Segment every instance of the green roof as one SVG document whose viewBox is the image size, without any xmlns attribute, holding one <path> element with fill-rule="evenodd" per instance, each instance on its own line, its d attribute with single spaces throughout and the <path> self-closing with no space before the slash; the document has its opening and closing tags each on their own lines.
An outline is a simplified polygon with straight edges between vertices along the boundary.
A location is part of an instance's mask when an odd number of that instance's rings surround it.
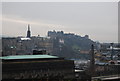
<svg viewBox="0 0 120 81">
<path fill-rule="evenodd" d="M 0 57 L 0 59 L 8 60 L 17 59 L 37 59 L 50 58 L 59 58 L 57 56 L 45 55 L 13 55 L 11 56 L 6 56 Z"/>
</svg>

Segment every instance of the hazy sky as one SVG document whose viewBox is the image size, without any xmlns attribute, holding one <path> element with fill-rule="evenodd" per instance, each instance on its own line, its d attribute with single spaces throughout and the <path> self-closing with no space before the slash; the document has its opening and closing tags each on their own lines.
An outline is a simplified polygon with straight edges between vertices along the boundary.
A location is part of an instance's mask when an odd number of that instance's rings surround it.
<svg viewBox="0 0 120 81">
<path fill-rule="evenodd" d="M 86 34 L 90 36 L 90 38 L 96 41 L 105 42 L 117 42 L 118 38 L 118 9 L 117 2 L 3 2 L 2 5 L 2 21 L 3 35 L 12 36 L 26 36 L 27 24 L 30 24 L 32 33 L 32 35 L 36 35 L 45 36 L 47 35 L 47 31 L 52 30 L 61 30 L 65 32 L 69 32 L 74 33 L 78 35 L 84 36 Z"/>
</svg>

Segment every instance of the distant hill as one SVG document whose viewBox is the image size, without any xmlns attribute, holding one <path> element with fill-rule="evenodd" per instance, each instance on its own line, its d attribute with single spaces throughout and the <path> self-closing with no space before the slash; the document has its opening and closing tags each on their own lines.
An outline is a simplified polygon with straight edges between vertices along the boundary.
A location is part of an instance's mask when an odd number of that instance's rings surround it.
<svg viewBox="0 0 120 81">
<path fill-rule="evenodd" d="M 89 58 L 89 54 L 80 53 L 80 51 L 89 51 L 92 44 L 94 44 L 95 46 L 96 43 L 90 39 L 89 40 L 89 36 L 87 35 L 83 36 L 85 37 L 78 36 L 80 35 L 75 35 L 72 33 L 65 33 L 62 31 L 57 31 L 59 32 L 53 31 L 49 31 L 48 34 L 49 38 L 50 36 L 53 41 L 53 54 L 58 56 L 72 59 L 73 58 L 90 59 Z"/>
</svg>

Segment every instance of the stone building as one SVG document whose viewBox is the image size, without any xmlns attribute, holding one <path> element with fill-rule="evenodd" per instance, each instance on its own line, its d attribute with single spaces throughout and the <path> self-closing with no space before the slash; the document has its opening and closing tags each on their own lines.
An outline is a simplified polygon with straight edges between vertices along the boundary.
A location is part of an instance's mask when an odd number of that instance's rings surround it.
<svg viewBox="0 0 120 81">
<path fill-rule="evenodd" d="M 34 49 L 39 49 L 37 50 L 42 49 L 40 50 L 45 49 L 47 53 L 52 53 L 52 49 L 53 45 L 52 44 L 52 40 L 48 39 L 50 38 L 40 37 L 36 37 L 26 38 L 16 37 L 12 38 L 8 37 L 10 38 L 6 37 L 8 38 L 2 38 L 2 54 L 3 56 L 10 55 L 27 55 L 25 54 L 30 55 L 31 55 Z"/>
<path fill-rule="evenodd" d="M 31 55 L 33 54 L 33 50 L 35 49 L 38 50 L 42 50 L 42 49 L 46 50 L 47 54 L 49 54 L 47 53 L 51 54 L 53 50 L 53 45 L 52 40 L 48 37 L 33 36 L 31 36 L 30 25 L 28 25 L 28 28 L 26 37 L 21 36 L 23 37 L 2 37 L 2 54 L 3 56 L 12 55 Z"/>
<path fill-rule="evenodd" d="M 13 81 L 16 79 L 18 80 L 19 79 L 30 79 L 35 80 L 33 79 L 38 80 L 45 79 L 56 79 L 55 81 L 60 81 L 58 80 L 57 79 L 72 79 L 76 78 L 74 76 L 74 62 L 71 60 L 66 60 L 62 58 L 58 58 L 57 56 L 43 55 L 17 55 L 15 56 L 8 56 L 0 57 L 1 60 L 2 58 L 2 77 L 3 81 L 5 81 L 7 79 L 12 79 L 10 80 L 14 79 Z M 50 80 L 46 80 L 48 81 Z"/>
</svg>

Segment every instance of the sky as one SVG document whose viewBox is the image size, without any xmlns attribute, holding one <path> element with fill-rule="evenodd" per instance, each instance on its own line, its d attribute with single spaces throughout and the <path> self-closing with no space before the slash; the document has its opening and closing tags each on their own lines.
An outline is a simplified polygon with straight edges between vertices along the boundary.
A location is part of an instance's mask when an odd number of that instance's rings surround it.
<svg viewBox="0 0 120 81">
<path fill-rule="evenodd" d="M 47 36 L 47 31 L 54 30 L 58 31 L 61 30 L 65 32 L 66 33 L 74 33 L 81 36 L 88 35 L 89 35 L 91 40 L 102 42 L 118 42 L 118 7 L 117 2 L 2 2 L 2 35 L 9 36 L 26 36 L 27 26 L 29 24 L 30 24 L 31 32 L 33 36 L 37 36 L 38 35 L 43 36 Z"/>
</svg>

